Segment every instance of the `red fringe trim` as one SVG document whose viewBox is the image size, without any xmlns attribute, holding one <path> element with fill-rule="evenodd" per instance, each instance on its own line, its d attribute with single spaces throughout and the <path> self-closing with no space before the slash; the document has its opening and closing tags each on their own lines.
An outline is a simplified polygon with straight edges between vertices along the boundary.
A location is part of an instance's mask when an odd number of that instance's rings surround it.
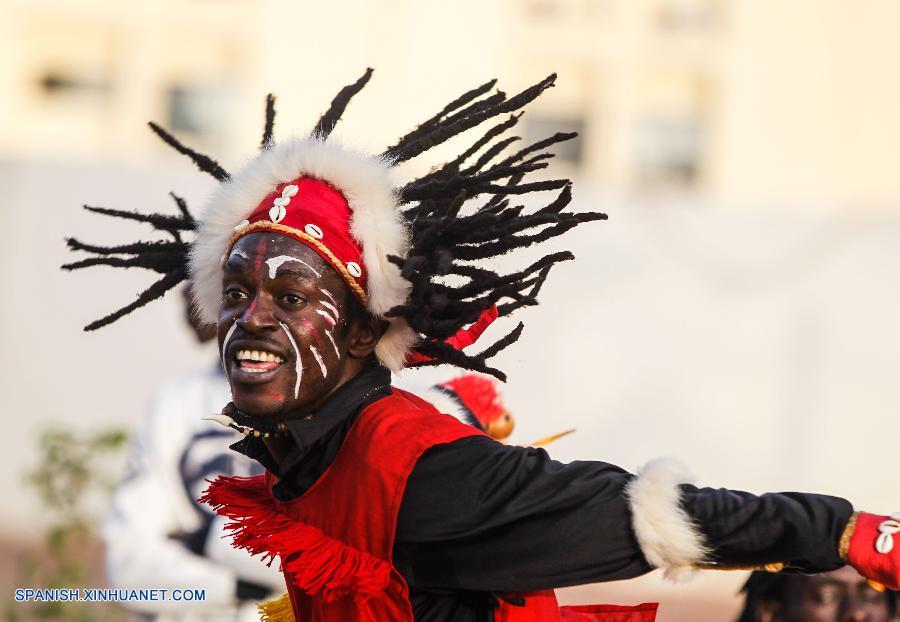
<svg viewBox="0 0 900 622">
<path fill-rule="evenodd" d="M 391 565 L 370 554 L 351 547 L 327 535 L 318 528 L 292 519 L 276 510 L 276 503 L 269 494 L 263 476 L 251 477 L 220 477 L 211 483 L 199 501 L 209 505 L 220 515 L 232 520 L 225 526 L 232 534 L 234 547 L 249 551 L 253 555 L 264 554 L 263 561 L 270 565 L 276 556 L 281 558 L 281 569 L 291 576 L 297 588 L 310 595 L 318 595 L 326 604 L 348 595 L 360 601 L 384 591 L 389 584 Z"/>
</svg>

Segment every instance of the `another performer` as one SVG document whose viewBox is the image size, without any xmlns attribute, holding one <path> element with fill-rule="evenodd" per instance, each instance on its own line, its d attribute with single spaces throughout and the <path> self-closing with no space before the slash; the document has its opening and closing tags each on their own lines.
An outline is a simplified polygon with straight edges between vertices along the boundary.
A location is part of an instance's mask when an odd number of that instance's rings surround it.
<svg viewBox="0 0 900 622">
<path fill-rule="evenodd" d="M 462 421 L 483 431 L 492 438 L 501 441 L 509 437 L 515 427 L 515 420 L 503 404 L 495 380 L 475 374 L 466 374 L 429 387 L 422 393 L 412 391 L 430 403 L 442 413 L 451 415 Z"/>
<path fill-rule="evenodd" d="M 341 91 L 307 138 L 273 141 L 274 102 L 269 99 L 260 154 L 234 175 L 153 125 L 162 138 L 222 183 L 196 223 L 179 198 L 180 217 L 103 210 L 107 214 L 142 220 L 172 235 L 172 241 L 103 248 L 70 240 L 70 246 L 100 255 L 68 266 L 143 266 L 164 275 L 133 303 L 87 327 L 97 328 L 158 297 L 190 274 L 203 318 L 218 325 L 220 349 L 234 399 L 217 419 L 248 434 L 235 448 L 264 464 L 266 477 L 218 479 L 204 499 L 233 521 L 235 546 L 279 560 L 289 588 L 290 608 L 297 620 L 525 620 L 602 619 L 603 611 L 558 608 L 552 588 L 634 577 L 658 568 L 677 576 L 703 566 L 768 564 L 808 571 L 832 570 L 849 562 L 865 576 L 893 586 L 900 584 L 900 546 L 891 548 L 899 523 L 887 517 L 858 513 L 844 499 L 796 492 L 762 495 L 692 486 L 685 469 L 667 459 L 651 462 L 637 476 L 603 462 L 556 463 L 541 449 L 505 446 L 390 384 L 390 372 L 409 366 L 447 364 L 504 377 L 488 360 L 520 337 L 522 325 L 476 354 L 466 353 L 492 321 L 533 303 L 552 266 L 573 256 L 559 251 L 510 273 L 496 272 L 496 258 L 554 237 L 582 223 L 606 218 L 603 214 L 566 212 L 572 190 L 567 179 L 526 180 L 530 173 L 547 167 L 548 147 L 573 135 L 559 134 L 507 154 L 516 138 L 504 135 L 520 119 L 517 111 L 554 83 L 554 75 L 512 97 L 492 92 L 493 81 L 460 96 L 378 156 L 364 155 L 328 139 L 350 99 L 368 81 L 371 71 Z M 502 118 L 455 158 L 418 179 L 394 186 L 393 168 L 486 121 Z M 548 204 L 530 211 L 514 203 L 517 195 L 553 191 Z M 196 229 L 198 237 L 189 243 L 180 234 Z M 652 617 L 652 606 L 632 613 Z"/>
<path fill-rule="evenodd" d="M 892 622 L 897 612 L 897 592 L 874 588 L 851 567 L 846 566 L 835 571 L 813 575 L 753 572 L 744 586 L 745 602 L 737 622 Z"/>
</svg>

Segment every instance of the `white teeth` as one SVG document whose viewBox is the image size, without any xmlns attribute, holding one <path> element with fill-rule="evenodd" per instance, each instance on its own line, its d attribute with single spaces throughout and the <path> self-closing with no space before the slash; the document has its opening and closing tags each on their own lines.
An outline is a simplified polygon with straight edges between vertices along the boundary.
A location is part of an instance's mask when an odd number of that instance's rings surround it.
<svg viewBox="0 0 900 622">
<path fill-rule="evenodd" d="M 246 360 L 260 362 L 268 362 L 283 363 L 284 359 L 278 355 L 270 352 L 249 350 L 238 350 L 234 357 L 239 361 Z"/>
</svg>

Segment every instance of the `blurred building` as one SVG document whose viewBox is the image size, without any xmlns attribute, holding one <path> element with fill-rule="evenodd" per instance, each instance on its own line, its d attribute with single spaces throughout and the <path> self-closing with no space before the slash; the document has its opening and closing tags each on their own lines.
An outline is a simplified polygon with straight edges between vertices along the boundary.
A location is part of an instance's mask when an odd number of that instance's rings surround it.
<svg viewBox="0 0 900 622">
<path fill-rule="evenodd" d="M 614 193 L 644 197 L 676 193 L 728 204 L 891 205 L 900 194 L 900 177 L 893 169 L 893 151 L 900 138 L 900 85 L 894 65 L 900 49 L 894 28 L 900 21 L 900 5 L 890 0 L 801 0 L 787 4 L 770 0 L 511 0 L 490 3 L 462 0 L 449 11 L 446 3 L 376 0 L 332 4 L 261 1 L 162 0 L 158 2 L 5 0 L 0 34 L 0 155 L 63 158 L 152 159 L 168 153 L 145 128 L 145 120 L 156 119 L 192 144 L 235 159 L 257 138 L 263 94 L 274 90 L 282 99 L 280 126 L 296 133 L 312 125 L 327 95 L 371 65 L 378 69 L 362 119 L 356 119 L 353 135 L 383 147 L 429 104 L 439 105 L 460 90 L 496 74 L 505 89 L 519 88 L 553 70 L 561 73 L 558 85 L 523 121 L 525 135 L 540 135 L 549 130 L 578 130 L 583 137 L 559 154 L 579 175 Z"/>
</svg>

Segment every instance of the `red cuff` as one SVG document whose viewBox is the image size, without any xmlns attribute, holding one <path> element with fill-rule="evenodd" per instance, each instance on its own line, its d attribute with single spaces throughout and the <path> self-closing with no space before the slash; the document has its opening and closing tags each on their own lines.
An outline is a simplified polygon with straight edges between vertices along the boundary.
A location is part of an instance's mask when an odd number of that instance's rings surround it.
<svg viewBox="0 0 900 622">
<path fill-rule="evenodd" d="M 892 589 L 900 589 L 900 522 L 895 518 L 861 512 L 858 515 L 848 551 L 848 563 L 858 570 L 864 577 L 878 582 Z"/>
</svg>

